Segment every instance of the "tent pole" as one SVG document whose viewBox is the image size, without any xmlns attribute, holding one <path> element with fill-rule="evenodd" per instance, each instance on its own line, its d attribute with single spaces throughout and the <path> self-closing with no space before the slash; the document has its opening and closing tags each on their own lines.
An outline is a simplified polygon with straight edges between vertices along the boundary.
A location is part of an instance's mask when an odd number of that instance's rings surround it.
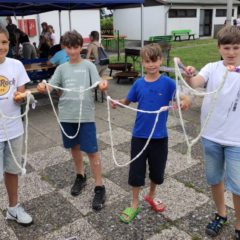
<svg viewBox="0 0 240 240">
<path fill-rule="evenodd" d="M 71 21 L 71 10 L 68 10 L 69 20 L 69 26 L 70 32 L 72 29 L 72 27 L 71 24 L 72 26 Z"/>
<path fill-rule="evenodd" d="M 58 11 L 59 22 L 59 26 L 60 38 L 62 35 L 62 30 L 61 17 L 61 10 Z"/>
<path fill-rule="evenodd" d="M 142 3 L 141 6 L 141 49 L 144 45 L 144 7 Z M 143 76 L 143 67 L 141 64 L 141 76 Z"/>
<path fill-rule="evenodd" d="M 233 4 L 233 0 L 228 0 L 227 3 L 227 16 L 226 23 L 227 25 L 231 25 L 232 12 Z"/>
</svg>

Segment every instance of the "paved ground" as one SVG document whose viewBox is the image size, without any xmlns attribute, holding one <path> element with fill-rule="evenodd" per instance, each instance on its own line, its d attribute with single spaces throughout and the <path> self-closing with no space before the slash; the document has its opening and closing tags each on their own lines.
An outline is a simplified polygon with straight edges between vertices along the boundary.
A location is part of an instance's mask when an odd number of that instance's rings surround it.
<svg viewBox="0 0 240 240">
<path fill-rule="evenodd" d="M 7 205 L 7 197 L 4 186 L 0 184 L 0 239 L 53 240 L 63 240 L 71 238 L 75 240 L 83 240 L 87 239 L 94 240 L 108 240 L 112 239 L 119 240 L 137 240 L 146 239 L 151 240 L 170 239 L 185 240 L 210 239 L 205 236 L 204 229 L 206 224 L 214 213 L 214 208 L 210 197 L 210 193 L 204 178 L 203 170 L 201 145 L 197 144 L 193 149 L 191 161 L 187 161 L 186 148 L 177 115 L 171 113 L 169 119 L 169 157 L 167 166 L 165 183 L 158 188 L 158 195 L 167 205 L 167 210 L 162 214 L 158 214 L 152 211 L 142 199 L 147 190 L 145 187 L 141 195 L 141 211 L 137 219 L 132 223 L 128 225 L 119 222 L 118 217 L 119 212 L 130 204 L 130 190 L 127 184 L 128 167 L 119 168 L 114 165 L 111 154 L 109 141 L 106 103 L 96 103 L 96 118 L 100 151 L 103 167 L 103 174 L 108 196 L 105 209 L 98 213 L 92 212 L 91 203 L 94 185 L 91 177 L 87 158 L 85 162 L 88 179 L 88 185 L 80 196 L 72 197 L 69 192 L 75 176 L 70 154 L 62 148 L 61 139 L 58 126 L 47 97 L 39 99 L 39 106 L 30 113 L 29 140 L 29 157 L 26 176 L 21 178 L 20 195 L 20 201 L 33 216 L 35 224 L 27 228 L 22 227 L 13 222 L 7 222 L 4 218 Z M 129 160 L 129 154 L 131 129 L 135 113 L 120 108 L 112 111 L 113 133 L 117 160 L 122 163 Z M 195 136 L 199 130 L 199 106 L 194 103 L 194 108 L 183 116 L 190 136 Z M 125 96 L 131 84 L 123 80 L 118 86 L 113 79 L 110 84 L 109 94 L 116 99 Z M 230 195 L 226 193 L 230 224 L 225 229 L 218 239 L 226 240 L 232 238 L 234 220 Z"/>
</svg>

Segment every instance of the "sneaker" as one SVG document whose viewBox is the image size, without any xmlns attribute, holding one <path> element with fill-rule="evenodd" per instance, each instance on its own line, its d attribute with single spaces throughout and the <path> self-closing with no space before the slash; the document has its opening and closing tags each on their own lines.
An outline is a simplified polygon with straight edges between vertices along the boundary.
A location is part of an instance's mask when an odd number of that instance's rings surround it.
<svg viewBox="0 0 240 240">
<path fill-rule="evenodd" d="M 224 225 L 227 221 L 227 217 L 223 217 L 219 215 L 216 213 L 215 215 L 215 219 L 213 220 L 207 225 L 206 230 L 206 234 L 207 234 L 212 237 L 214 237 L 218 235 L 221 231 Z"/>
<path fill-rule="evenodd" d="M 33 222 L 33 220 L 31 216 L 27 213 L 25 211 L 21 205 L 19 204 L 18 204 L 14 207 L 8 207 L 6 214 L 6 219 L 13 220 L 14 220 L 21 225 L 26 226 L 28 226 L 32 224 Z"/>
<path fill-rule="evenodd" d="M 96 186 L 94 190 L 95 194 L 95 195 L 93 199 L 92 206 L 93 210 L 97 211 L 101 210 L 104 206 L 104 205 L 106 198 L 106 192 L 104 184 L 103 186 Z"/>
<path fill-rule="evenodd" d="M 235 228 L 235 240 L 240 240 L 240 230 L 236 230 Z"/>
<path fill-rule="evenodd" d="M 73 196 L 77 196 L 81 193 L 82 189 L 86 186 L 86 173 L 84 176 L 80 174 L 77 174 L 75 181 L 71 189 L 71 195 Z"/>
</svg>

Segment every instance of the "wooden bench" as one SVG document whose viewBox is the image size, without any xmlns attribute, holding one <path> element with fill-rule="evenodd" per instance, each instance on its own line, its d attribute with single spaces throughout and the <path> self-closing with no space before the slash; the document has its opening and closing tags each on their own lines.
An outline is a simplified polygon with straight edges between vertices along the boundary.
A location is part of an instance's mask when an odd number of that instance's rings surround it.
<svg viewBox="0 0 240 240">
<path fill-rule="evenodd" d="M 172 38 L 172 35 L 165 35 L 163 36 L 150 36 L 149 39 L 150 42 L 162 41 L 165 42 L 171 42 Z"/>
<path fill-rule="evenodd" d="M 127 64 L 123 63 L 111 63 L 109 64 L 108 65 L 109 70 L 110 68 L 110 72 L 109 76 L 113 75 L 112 74 L 113 69 L 114 70 L 119 71 L 125 71 L 127 69 L 129 71 L 131 70 L 132 66 L 132 64 L 130 63 L 125 63 Z"/>
<path fill-rule="evenodd" d="M 123 72 L 119 72 L 114 75 L 115 78 L 117 78 L 117 83 L 121 82 L 120 81 L 120 79 L 130 79 L 132 81 L 136 78 L 138 77 L 139 73 L 135 71 L 121 71 Z"/>
<path fill-rule="evenodd" d="M 173 35 L 174 39 L 175 42 L 178 38 L 180 42 L 182 40 L 181 37 L 183 36 L 187 36 L 189 41 L 192 36 L 193 40 L 195 40 L 195 35 L 196 34 L 192 33 L 192 30 L 184 29 L 180 30 L 172 30 L 171 33 Z"/>
</svg>

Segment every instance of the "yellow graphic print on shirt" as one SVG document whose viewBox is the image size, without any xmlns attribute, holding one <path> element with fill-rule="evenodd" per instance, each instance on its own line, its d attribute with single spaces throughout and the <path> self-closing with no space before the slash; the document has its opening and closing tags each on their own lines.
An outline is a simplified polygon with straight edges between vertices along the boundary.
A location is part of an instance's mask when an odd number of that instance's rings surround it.
<svg viewBox="0 0 240 240">
<path fill-rule="evenodd" d="M 0 96 L 2 96 L 6 94 L 10 89 L 10 84 L 8 80 L 8 79 L 3 76 L 0 76 Z"/>
</svg>

